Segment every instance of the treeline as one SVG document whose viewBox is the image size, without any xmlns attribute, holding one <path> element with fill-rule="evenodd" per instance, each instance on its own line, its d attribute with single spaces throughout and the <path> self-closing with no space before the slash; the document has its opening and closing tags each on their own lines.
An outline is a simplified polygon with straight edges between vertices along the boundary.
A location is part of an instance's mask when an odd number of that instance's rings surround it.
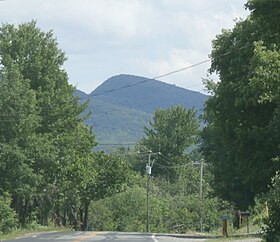
<svg viewBox="0 0 280 242">
<path fill-rule="evenodd" d="M 93 228 L 102 230 L 145 231 L 147 225 L 146 208 L 146 180 L 145 167 L 146 157 L 133 156 L 123 157 L 118 153 L 108 155 L 102 152 L 94 152 L 95 140 L 93 130 L 84 124 L 89 115 L 84 113 L 87 103 L 81 104 L 79 99 L 74 95 L 74 88 L 68 84 L 67 74 L 62 67 L 66 59 L 64 53 L 60 50 L 52 32 L 42 32 L 34 22 L 18 25 L 3 24 L 0 29 L 0 55 L 1 59 L 0 80 L 0 209 L 0 229 L 4 234 L 17 227 L 24 227 L 31 224 L 67 226 L 82 230 Z M 194 111 L 179 106 L 164 110 L 157 110 L 149 127 L 145 129 L 145 136 L 136 148 L 145 153 L 150 150 L 161 152 L 161 156 L 153 157 L 152 175 L 148 177 L 150 181 L 150 226 L 153 231 L 173 231 L 177 228 L 199 230 L 201 226 L 202 211 L 207 217 L 204 222 L 204 228 L 210 230 L 216 227 L 220 221 L 217 211 L 221 205 L 217 198 L 207 198 L 210 188 L 204 182 L 204 203 L 199 196 L 199 169 L 193 167 L 191 157 L 184 151 L 198 142 L 199 125 Z M 126 154 L 125 150 L 120 154 Z"/>
<path fill-rule="evenodd" d="M 231 210 L 231 206 L 227 203 L 222 201 L 216 197 L 212 196 L 212 190 L 208 183 L 212 178 L 207 167 L 203 175 L 203 195 L 200 191 L 200 163 L 201 159 L 200 154 L 193 146 L 197 144 L 199 135 L 199 124 L 195 114 L 194 110 L 187 110 L 181 106 L 171 108 L 156 110 L 149 127 L 145 127 L 145 135 L 136 148 L 137 152 L 131 150 L 119 149 L 114 154 L 126 160 L 131 170 L 128 182 L 125 190 L 91 203 L 89 221 L 89 228 L 99 230 L 122 231 L 142 231 L 165 232 L 210 231 L 221 226 L 221 214 Z M 186 149 L 193 147 L 192 152 L 185 153 Z M 145 171 L 151 167 L 151 175 Z"/>
<path fill-rule="evenodd" d="M 275 214 L 280 215 L 279 196 L 279 175 L 275 175 L 280 168 L 280 88 L 280 0 L 265 1 L 261 0 L 249 0 L 246 7 L 252 12 L 246 19 L 238 22 L 232 30 L 223 30 L 222 34 L 218 35 L 213 42 L 213 49 L 211 55 L 211 73 L 217 73 L 221 81 L 216 84 L 211 79 L 205 82 L 212 95 L 205 105 L 204 116 L 207 126 L 202 133 L 202 147 L 205 158 L 211 165 L 214 178 L 213 187 L 217 194 L 223 199 L 233 202 L 239 209 L 244 210 L 255 204 L 256 199 L 260 199 L 267 203 L 269 216 L 266 220 L 265 237 L 268 241 L 280 241 L 280 223 Z"/>
<path fill-rule="evenodd" d="M 126 167 L 122 161 L 115 157 L 99 153 L 92 153 L 95 142 L 93 131 L 84 124 L 85 117 L 81 115 L 87 104 L 80 104 L 78 99 L 73 95 L 74 89 L 68 82 L 67 75 L 62 66 L 66 58 L 63 52 L 59 49 L 52 32 L 43 33 L 33 22 L 16 26 L 8 24 L 3 25 L 0 29 L 0 59 L 1 63 L 0 76 L 0 209 L 8 212 L 1 212 L 0 230 L 5 232 L 18 225 L 23 226 L 35 222 L 46 226 L 51 221 L 58 225 L 69 225 L 83 230 L 87 227 L 88 209 L 91 200 L 101 198 L 118 189 L 126 181 L 126 176 L 118 176 L 120 172 L 125 174 Z M 8 206 L 11 210 L 5 210 Z"/>
<path fill-rule="evenodd" d="M 213 42 L 212 61 L 211 72 L 216 72 L 220 78 L 219 84 L 209 79 L 204 82 L 212 95 L 206 103 L 203 117 L 205 124 L 202 133 L 194 111 L 179 106 L 156 111 L 149 126 L 144 129 L 145 134 L 131 155 L 125 148 L 109 155 L 101 152 L 93 152 L 93 148 L 96 144 L 93 130 L 87 127 L 84 122 L 87 117 L 82 115 L 87 104 L 80 104 L 79 100 L 73 95 L 74 89 L 67 81 L 67 74 L 62 68 L 66 55 L 59 49 L 52 32 L 44 33 L 37 28 L 35 22 L 15 26 L 6 24 L 0 28 L 0 214 L 0 230 L 4 233 L 17 226 L 22 226 L 34 222 L 44 225 L 51 223 L 58 225 L 72 226 L 76 229 L 91 229 L 132 231 L 146 231 L 146 199 L 148 184 L 150 185 L 149 197 L 150 201 L 149 213 L 150 229 L 154 231 L 163 232 L 194 230 L 204 229 L 208 231 L 220 225 L 221 215 L 233 208 L 245 210 L 259 202 L 258 207 L 267 205 L 268 216 L 265 220 L 264 238 L 268 241 L 280 241 L 279 205 L 280 133 L 280 34 L 280 0 L 265 1 L 259 0 L 249 0 L 246 6 L 251 12 L 247 19 L 239 21 L 232 30 L 224 30 Z M 199 171 L 192 163 L 203 158 L 207 164 L 203 178 L 203 194 L 199 193 Z M 147 176 L 145 172 L 147 162 L 152 168 L 152 174 Z M 157 152 L 148 162 L 149 151 Z M 144 156 L 134 154 L 139 150 Z"/>
</svg>

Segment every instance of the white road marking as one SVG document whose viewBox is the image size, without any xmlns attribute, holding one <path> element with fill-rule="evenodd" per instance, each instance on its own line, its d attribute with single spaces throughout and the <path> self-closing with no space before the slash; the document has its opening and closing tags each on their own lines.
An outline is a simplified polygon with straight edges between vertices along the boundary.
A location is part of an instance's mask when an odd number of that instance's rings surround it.
<svg viewBox="0 0 280 242">
<path fill-rule="evenodd" d="M 151 238 L 152 238 L 154 242 L 158 242 L 159 241 L 155 238 L 155 234 L 153 234 Z"/>
</svg>

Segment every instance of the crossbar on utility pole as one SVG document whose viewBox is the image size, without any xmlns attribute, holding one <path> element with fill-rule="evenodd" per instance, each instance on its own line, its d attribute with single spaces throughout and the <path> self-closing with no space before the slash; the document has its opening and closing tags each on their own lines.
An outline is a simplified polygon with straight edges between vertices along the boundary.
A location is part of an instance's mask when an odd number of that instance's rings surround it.
<svg viewBox="0 0 280 242">
<path fill-rule="evenodd" d="M 149 208 L 150 186 L 150 177 L 152 169 L 152 165 L 151 158 L 152 155 L 156 155 L 161 154 L 160 152 L 152 153 L 154 152 L 150 151 L 148 153 L 148 163 L 146 165 L 147 183 L 146 201 L 146 232 L 149 232 L 149 222 L 150 224 L 149 217 L 150 219 Z M 138 152 L 139 154 L 141 153 L 139 152 Z"/>
<path fill-rule="evenodd" d="M 146 167 L 147 179 L 147 186 L 146 203 L 146 232 L 149 232 L 149 193 L 150 187 L 149 189 L 150 183 L 151 166 L 151 151 L 148 156 L 148 163 Z"/>
</svg>

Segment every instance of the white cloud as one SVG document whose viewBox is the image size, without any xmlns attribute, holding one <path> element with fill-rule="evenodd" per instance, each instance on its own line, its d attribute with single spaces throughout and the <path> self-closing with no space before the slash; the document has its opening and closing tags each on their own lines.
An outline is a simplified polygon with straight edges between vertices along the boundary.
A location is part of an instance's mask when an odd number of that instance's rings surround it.
<svg viewBox="0 0 280 242">
<path fill-rule="evenodd" d="M 246 0 L 236 0 L 232 1 L 216 0 L 209 1 L 205 0 L 188 1 L 184 0 L 156 0 L 150 1 L 134 0 L 25 0 L 7 0 L 0 3 L 0 22 L 20 23 L 35 19 L 44 31 L 53 29 L 60 46 L 69 57 L 65 67 L 69 74 L 70 82 L 87 92 L 92 90 L 103 81 L 113 75 L 121 73 L 128 73 L 150 77 L 154 77 L 206 59 L 211 50 L 211 40 L 224 28 L 231 28 L 234 24 L 233 19 L 247 16 L 243 6 Z M 161 80 L 185 87 L 192 85 L 197 85 L 196 90 L 202 90 L 201 77 L 206 75 L 209 65 L 203 65 L 171 76 Z"/>
</svg>

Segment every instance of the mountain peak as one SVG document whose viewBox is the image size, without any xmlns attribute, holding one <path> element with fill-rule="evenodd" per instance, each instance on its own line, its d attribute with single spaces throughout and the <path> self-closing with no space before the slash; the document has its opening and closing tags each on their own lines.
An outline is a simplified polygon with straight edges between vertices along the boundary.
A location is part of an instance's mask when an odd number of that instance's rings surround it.
<svg viewBox="0 0 280 242">
<path fill-rule="evenodd" d="M 156 108 L 167 108 L 171 106 L 182 105 L 188 109 L 193 107 L 198 110 L 202 110 L 204 101 L 206 96 L 198 92 L 192 91 L 156 80 L 143 77 L 125 74 L 119 74 L 121 75 L 114 76 L 108 79 L 91 93 L 97 98 L 115 105 L 131 108 L 149 113 L 153 113 Z"/>
<path fill-rule="evenodd" d="M 140 84 L 144 82 L 152 81 L 154 80 L 143 77 L 127 74 L 120 74 L 111 77 L 105 81 L 92 92 L 92 94 L 98 95 L 107 91 L 117 89 L 121 89 L 130 88 L 131 86 Z"/>
<path fill-rule="evenodd" d="M 89 95 L 82 92 L 76 91 L 76 95 L 82 96 L 86 95 L 89 99 L 88 111 L 92 112 L 92 116 L 86 121 L 89 126 L 93 126 L 97 141 L 101 143 L 122 143 L 137 142 L 144 136 L 144 126 L 149 125 L 152 115 L 157 108 L 168 108 L 172 106 L 176 106 L 181 105 L 187 109 L 194 108 L 200 113 L 202 112 L 203 104 L 208 97 L 200 93 L 192 91 L 159 81 L 143 77 L 131 75 L 121 74 L 110 78 L 98 87 Z"/>
</svg>

